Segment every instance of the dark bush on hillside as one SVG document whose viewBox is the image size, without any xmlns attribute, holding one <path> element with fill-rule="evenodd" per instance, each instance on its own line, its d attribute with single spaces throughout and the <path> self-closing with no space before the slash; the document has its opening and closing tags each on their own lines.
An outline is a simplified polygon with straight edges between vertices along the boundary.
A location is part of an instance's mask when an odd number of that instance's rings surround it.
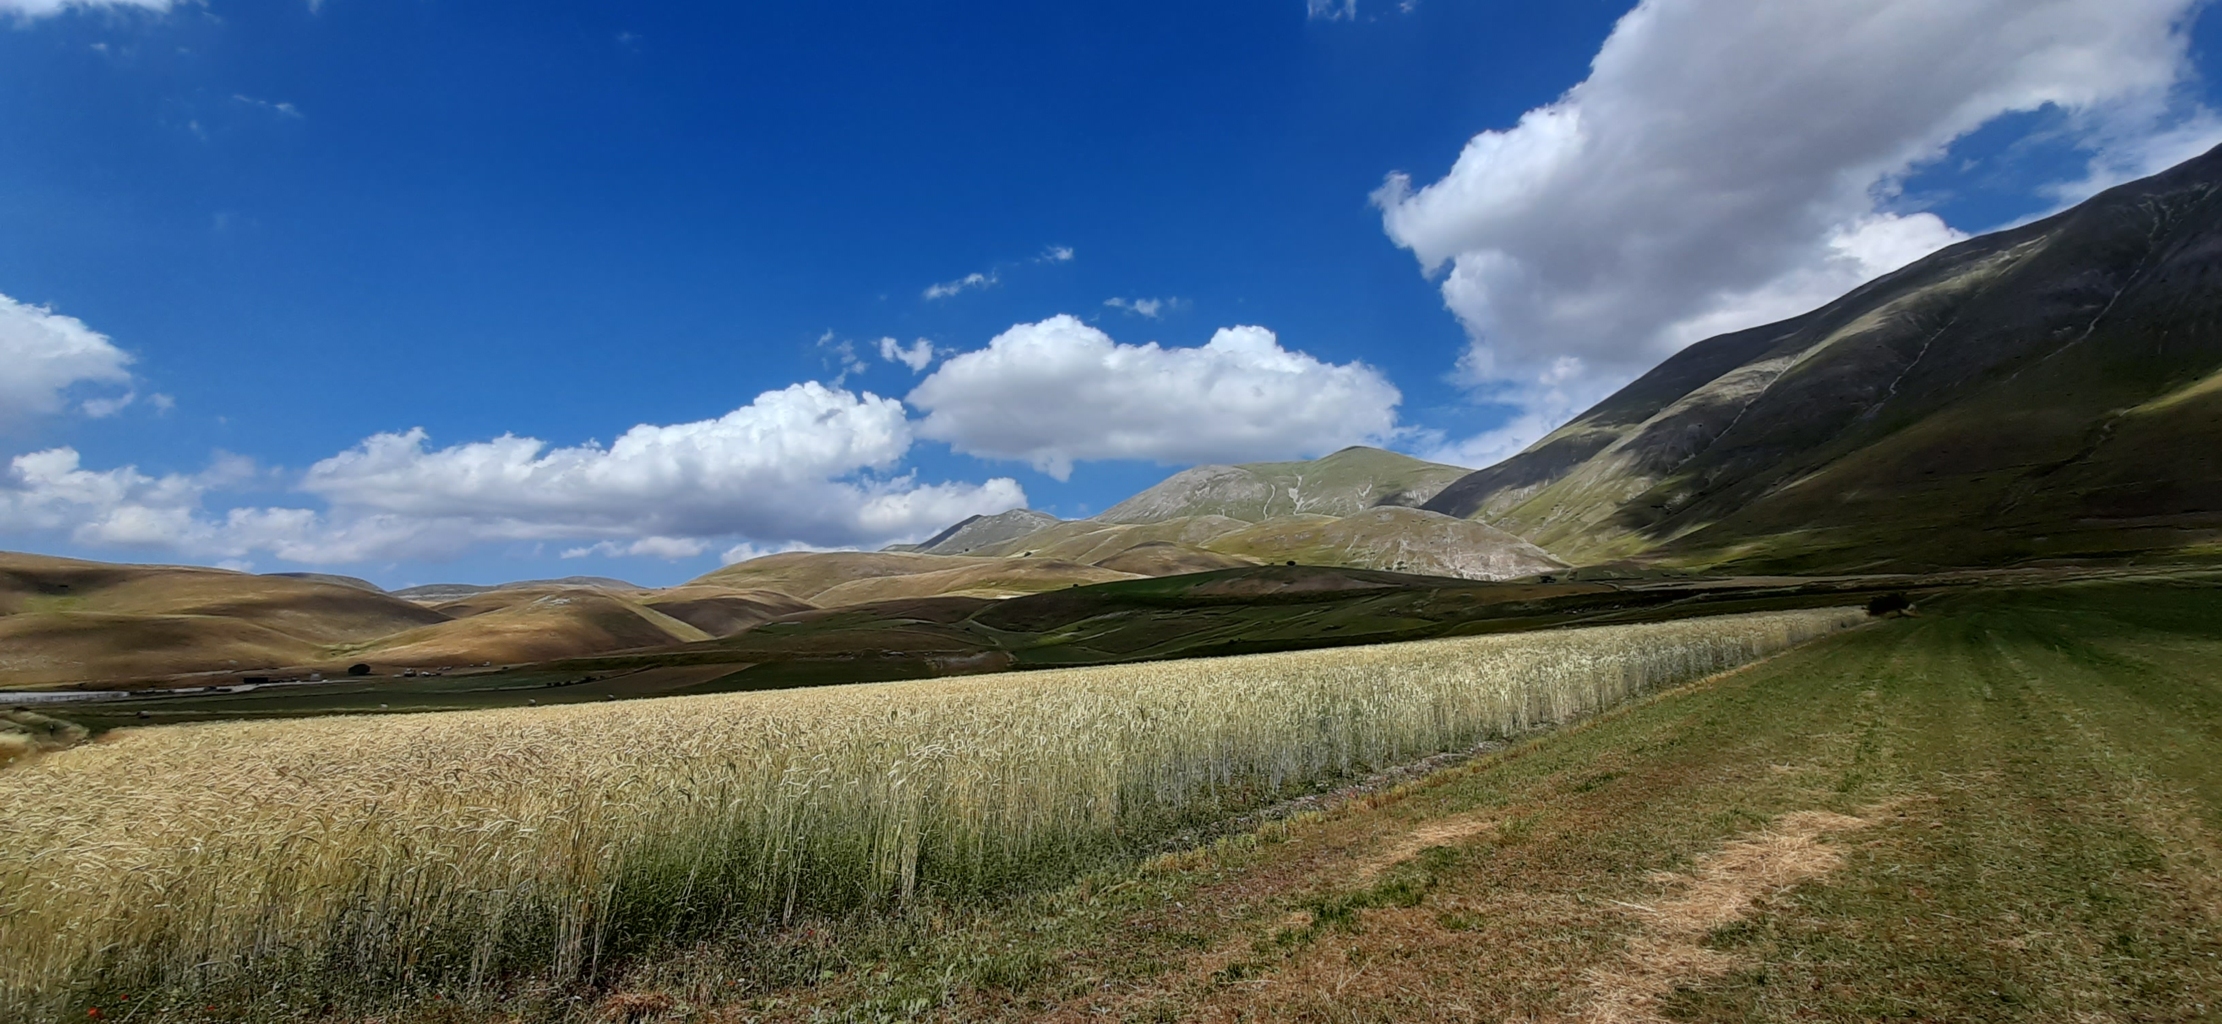
<svg viewBox="0 0 2222 1024">
<path fill-rule="evenodd" d="M 1867 604 L 1867 612 L 1870 616 L 1879 617 L 1905 614 L 1913 608 L 1912 603 L 1906 595 L 1901 593 L 1892 593 L 1874 596 Z"/>
<path fill-rule="evenodd" d="M 371 668 L 368 664 L 358 663 L 350 666 L 346 671 L 349 676 L 366 676 L 370 674 Z"/>
</svg>

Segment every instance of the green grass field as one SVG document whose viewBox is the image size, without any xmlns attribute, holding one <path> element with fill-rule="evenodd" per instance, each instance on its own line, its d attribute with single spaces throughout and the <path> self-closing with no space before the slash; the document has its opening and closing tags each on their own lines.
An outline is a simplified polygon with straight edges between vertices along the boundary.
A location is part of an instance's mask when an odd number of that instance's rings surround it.
<svg viewBox="0 0 2222 1024">
<path fill-rule="evenodd" d="M 2222 1018 L 2222 632 L 2222 590 L 2211 576 L 1959 594 L 1904 618 L 1818 642 L 1732 676 L 1678 690 L 1296 824 L 986 912 L 795 929 L 742 944 L 709 945 L 645 965 L 591 1006 L 715 1012 L 723 1019 L 1046 1019 L 1387 1021 L 1501 1019 L 2190 1021 Z M 1751 883 L 1727 916 L 1690 913 L 1724 881 Z M 1815 811 L 1850 816 L 1857 825 L 1801 835 Z M 1738 876 L 1767 849 L 1805 856 Z"/>
</svg>

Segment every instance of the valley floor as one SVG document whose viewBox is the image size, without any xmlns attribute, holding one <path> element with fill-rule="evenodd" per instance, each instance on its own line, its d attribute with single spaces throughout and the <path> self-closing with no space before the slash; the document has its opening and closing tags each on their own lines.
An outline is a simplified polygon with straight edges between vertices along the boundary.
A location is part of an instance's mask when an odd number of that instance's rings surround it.
<svg viewBox="0 0 2222 1024">
<path fill-rule="evenodd" d="M 743 943 L 706 946 L 640 968 L 581 1007 L 600 1020 L 1165 1020 L 1417 1021 L 1542 1020 L 2208 1020 L 2222 1017 L 2222 647 L 2222 593 L 2209 582 L 2158 579 L 1948 597 L 1913 618 L 1883 621 L 1332 809 L 989 912 L 929 911 L 866 926 L 800 927 Z"/>
</svg>

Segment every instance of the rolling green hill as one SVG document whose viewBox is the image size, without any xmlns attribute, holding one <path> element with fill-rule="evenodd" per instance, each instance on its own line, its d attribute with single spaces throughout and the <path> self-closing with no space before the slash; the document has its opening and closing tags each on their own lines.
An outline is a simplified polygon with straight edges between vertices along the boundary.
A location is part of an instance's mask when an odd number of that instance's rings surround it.
<svg viewBox="0 0 2222 1024">
<path fill-rule="evenodd" d="M 1512 459 L 1469 475 L 1435 494 L 1424 508 L 1496 524 L 1579 564 L 1633 557 L 1673 564 L 1726 564 L 1794 570 L 1983 565 L 2165 553 L 2214 553 L 2222 539 L 2222 166 L 2218 151 L 2146 180 L 2120 186 L 2053 218 L 1967 241 L 1884 277 L 1811 314 L 1695 344 Z"/>
</svg>

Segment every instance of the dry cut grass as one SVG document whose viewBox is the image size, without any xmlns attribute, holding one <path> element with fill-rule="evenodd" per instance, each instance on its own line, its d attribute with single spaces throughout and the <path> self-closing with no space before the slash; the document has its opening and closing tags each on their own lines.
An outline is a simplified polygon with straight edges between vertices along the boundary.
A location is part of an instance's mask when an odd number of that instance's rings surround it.
<svg viewBox="0 0 2222 1024">
<path fill-rule="evenodd" d="M 1861 620 L 1858 610 L 1827 609 L 1341 649 L 905 683 L 450 714 L 190 725 L 132 731 L 9 769 L 0 790 L 0 1019 L 30 1019 L 102 990 L 213 994 L 304 987 L 315 999 L 484 985 L 529 973 L 560 983 L 661 940 L 807 912 L 869 911 L 921 895 L 956 900 L 1068 878 L 1074 871 L 1139 852 L 1182 827 L 1230 815 L 1358 773 L 1587 714 L 1646 688 L 1712 674 Z"/>
</svg>

